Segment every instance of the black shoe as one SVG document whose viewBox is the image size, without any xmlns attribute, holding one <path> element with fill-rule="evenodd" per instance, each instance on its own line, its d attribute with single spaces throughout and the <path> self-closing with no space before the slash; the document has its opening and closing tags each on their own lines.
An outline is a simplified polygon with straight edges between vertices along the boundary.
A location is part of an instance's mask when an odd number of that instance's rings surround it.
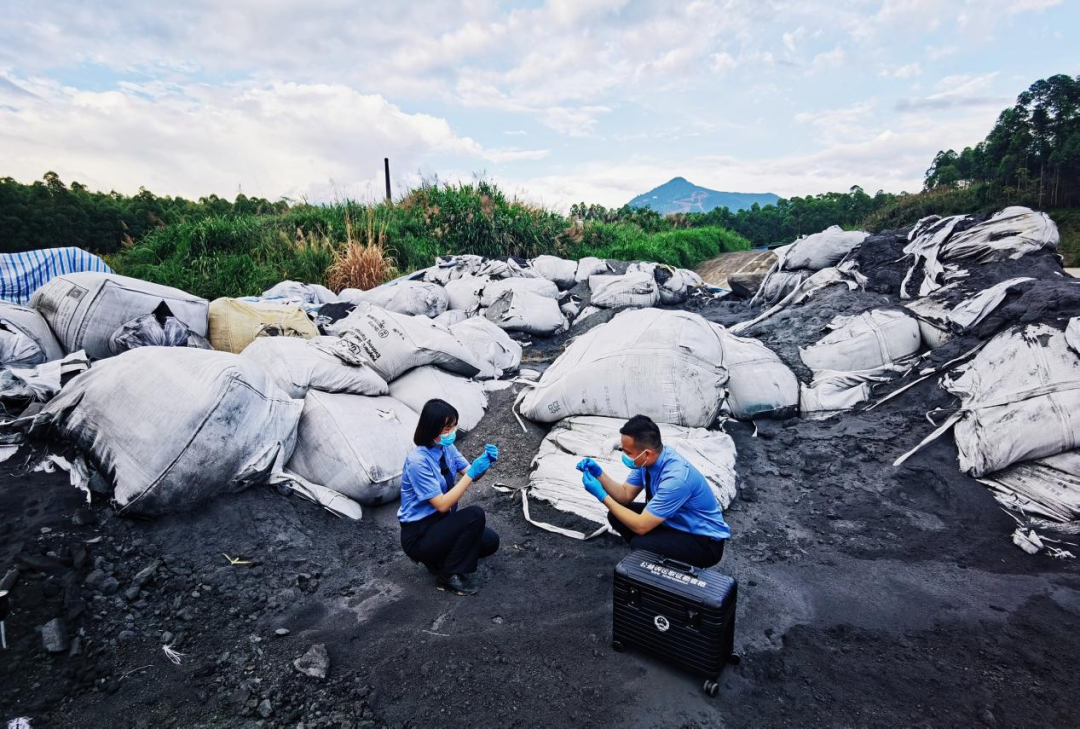
<svg viewBox="0 0 1080 729">
<path fill-rule="evenodd" d="M 458 574 L 440 574 L 437 578 L 436 585 L 437 589 L 444 591 L 449 591 L 461 596 L 469 596 L 477 594 L 478 590 L 470 576 Z"/>
</svg>

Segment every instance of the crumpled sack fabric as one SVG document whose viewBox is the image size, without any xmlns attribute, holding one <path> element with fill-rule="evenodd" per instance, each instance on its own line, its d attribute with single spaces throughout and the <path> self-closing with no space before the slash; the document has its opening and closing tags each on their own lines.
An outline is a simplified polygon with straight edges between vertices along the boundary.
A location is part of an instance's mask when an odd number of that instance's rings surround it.
<svg viewBox="0 0 1080 729">
<path fill-rule="evenodd" d="M 147 314 L 124 324 L 113 333 L 109 341 L 109 349 L 114 354 L 145 346 L 190 347 L 205 349 L 212 349 L 210 343 L 203 337 L 192 331 L 182 322 L 173 315 L 166 304 L 162 303 L 153 313 Z"/>
</svg>

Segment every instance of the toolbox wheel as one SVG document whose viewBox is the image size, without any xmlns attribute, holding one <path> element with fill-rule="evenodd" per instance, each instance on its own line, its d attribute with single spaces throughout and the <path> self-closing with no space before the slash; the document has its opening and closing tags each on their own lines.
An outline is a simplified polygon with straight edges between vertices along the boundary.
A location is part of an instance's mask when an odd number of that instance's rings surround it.
<svg viewBox="0 0 1080 729">
<path fill-rule="evenodd" d="M 733 652 L 729 657 L 728 662 L 731 665 L 739 665 L 741 662 L 741 656 L 738 654 Z"/>
<path fill-rule="evenodd" d="M 612 649 L 616 652 L 621 653 L 625 651 L 625 646 L 621 641 L 617 640 L 613 640 L 612 645 Z"/>
<path fill-rule="evenodd" d="M 719 684 L 711 680 L 705 680 L 703 687 L 703 692 L 711 698 L 715 698 L 719 692 Z"/>
</svg>

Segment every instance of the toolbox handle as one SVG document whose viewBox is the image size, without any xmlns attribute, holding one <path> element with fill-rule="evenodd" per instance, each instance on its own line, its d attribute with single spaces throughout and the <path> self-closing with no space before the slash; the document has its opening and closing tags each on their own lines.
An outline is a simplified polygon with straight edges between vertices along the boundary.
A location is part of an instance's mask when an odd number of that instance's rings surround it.
<svg viewBox="0 0 1080 729">
<path fill-rule="evenodd" d="M 660 563 L 667 567 L 691 574 L 696 574 L 697 568 L 690 564 L 673 558 L 665 557 Z"/>
</svg>

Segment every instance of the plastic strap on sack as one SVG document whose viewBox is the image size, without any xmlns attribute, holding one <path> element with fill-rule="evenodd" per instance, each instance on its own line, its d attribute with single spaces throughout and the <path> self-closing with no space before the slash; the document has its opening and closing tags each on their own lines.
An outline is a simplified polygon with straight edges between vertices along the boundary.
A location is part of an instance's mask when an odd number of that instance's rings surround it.
<svg viewBox="0 0 1080 729">
<path fill-rule="evenodd" d="M 892 465 L 899 466 L 922 448 L 942 435 L 955 425 L 966 414 L 967 410 L 959 410 L 954 413 L 939 427 L 912 449 L 898 458 Z"/>
<path fill-rule="evenodd" d="M 509 381 L 514 384 L 520 384 L 526 387 L 517 395 L 511 409 L 513 414 L 522 428 L 524 434 L 529 432 L 523 421 L 522 417 L 519 412 L 520 404 L 528 392 L 528 388 L 537 386 L 538 382 L 519 377 Z"/>
<path fill-rule="evenodd" d="M 494 483 L 490 487 L 500 493 L 512 494 L 516 492 L 521 493 L 523 514 L 527 522 L 544 530 L 581 541 L 587 541 L 603 533 L 611 531 L 609 526 L 603 524 L 596 530 L 589 534 L 534 520 L 531 516 L 527 493 L 529 487 L 512 488 L 500 483 Z"/>
<path fill-rule="evenodd" d="M 957 363 L 967 359 L 982 349 L 991 340 L 987 340 L 979 344 L 967 352 L 953 359 L 948 361 L 924 374 L 924 375 L 881 398 L 865 409 L 868 411 L 874 409 L 879 405 L 901 394 L 912 387 L 952 366 Z"/>
</svg>

